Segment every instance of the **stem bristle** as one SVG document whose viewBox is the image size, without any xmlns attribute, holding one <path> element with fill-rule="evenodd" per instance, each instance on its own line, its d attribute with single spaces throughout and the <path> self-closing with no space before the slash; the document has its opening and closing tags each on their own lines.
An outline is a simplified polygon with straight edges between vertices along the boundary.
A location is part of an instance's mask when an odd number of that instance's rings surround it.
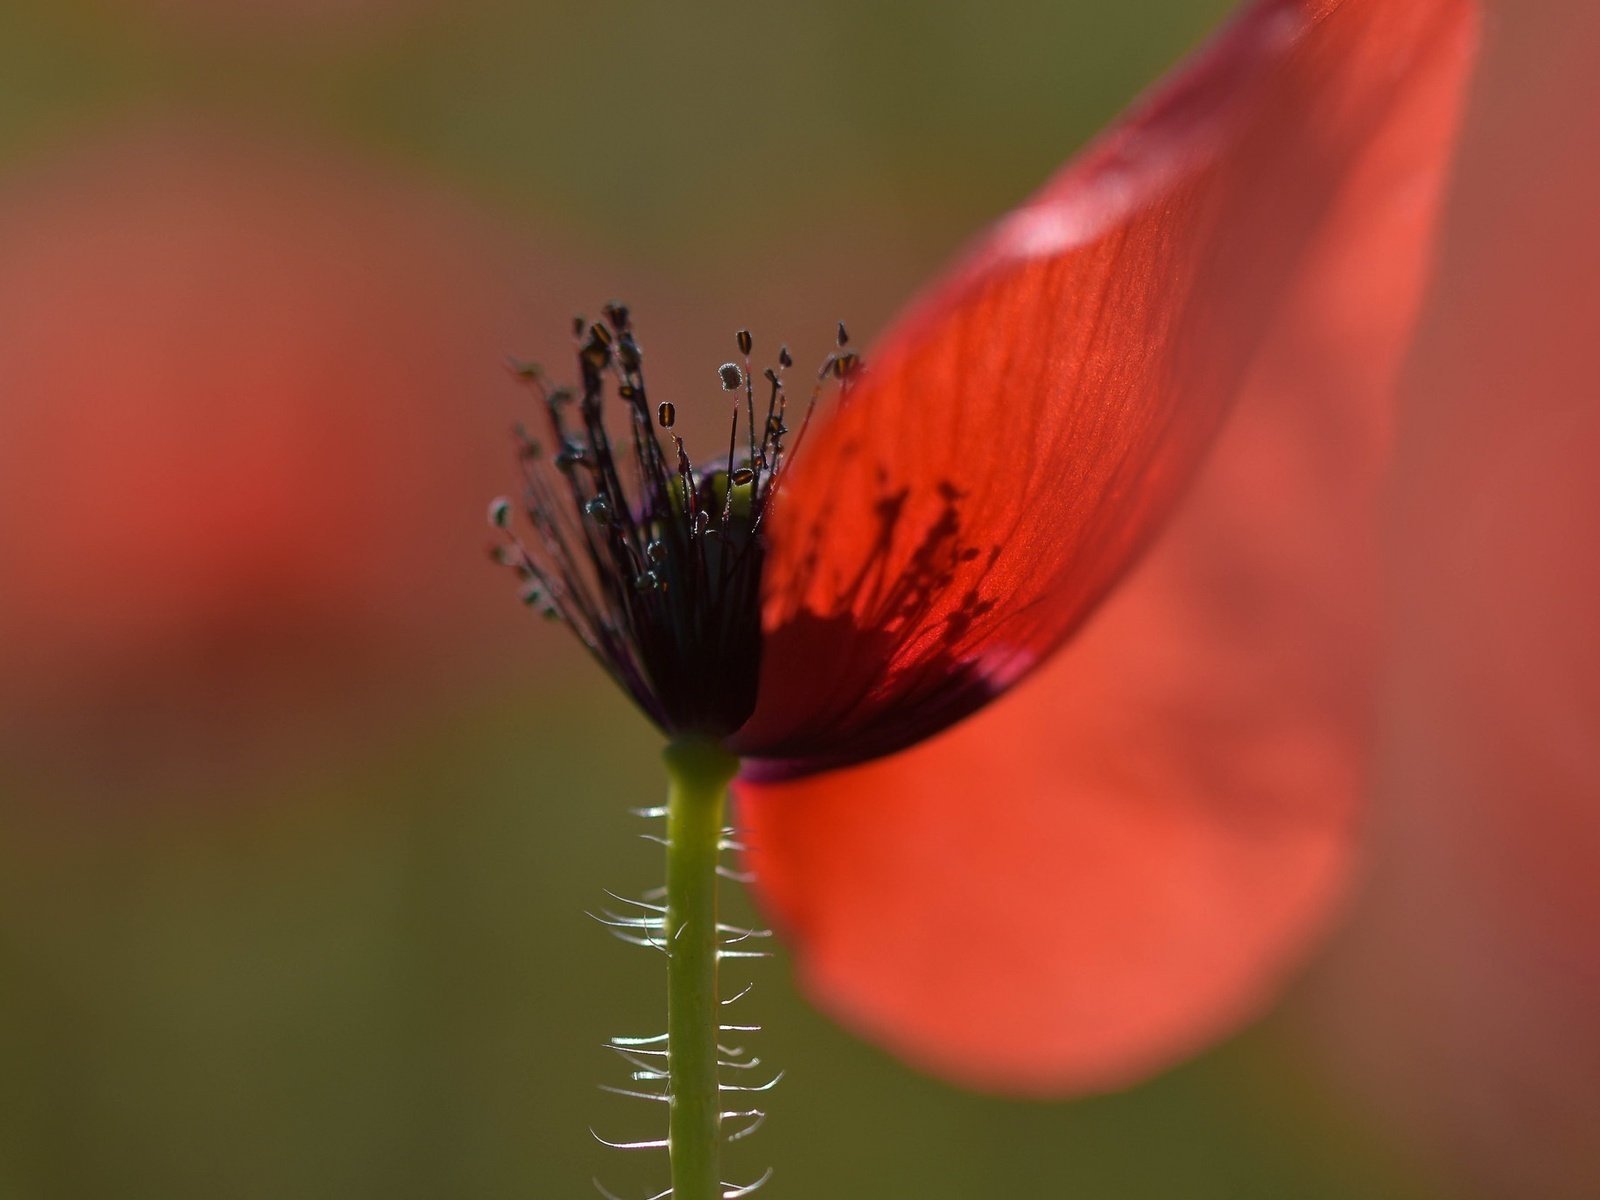
<svg viewBox="0 0 1600 1200">
<path fill-rule="evenodd" d="M 669 1033 L 611 1038 L 605 1045 L 629 1067 L 630 1086 L 600 1085 L 602 1092 L 669 1106 L 668 1136 L 616 1142 L 589 1131 L 600 1144 L 623 1150 L 669 1150 L 674 1184 L 646 1200 L 728 1200 L 751 1195 L 773 1175 L 770 1169 L 751 1184 L 718 1183 L 716 1145 L 745 1140 L 764 1124 L 767 1114 L 760 1108 L 724 1108 L 727 1096 L 769 1091 L 784 1077 L 781 1071 L 762 1084 L 746 1085 L 723 1082 L 722 1073 L 757 1070 L 763 1061 L 740 1046 L 721 1044 L 720 1034 L 760 1032 L 760 1026 L 720 1024 L 712 1014 L 750 995 L 755 983 L 750 980 L 731 996 L 717 997 L 716 968 L 726 960 L 771 957 L 770 951 L 735 948 L 771 936 L 771 931 L 716 920 L 715 881 L 722 878 L 748 882 L 747 877 L 720 862 L 724 853 L 745 851 L 738 830 L 721 823 L 727 781 L 735 764 L 723 752 L 704 743 L 676 744 L 667 753 L 673 787 L 669 805 L 630 810 L 644 819 L 667 819 L 668 837 L 647 833 L 640 836 L 667 849 L 669 887 L 651 889 L 637 899 L 606 890 L 605 894 L 620 910 L 605 906 L 586 915 L 624 942 L 657 950 L 668 958 L 673 1003 L 692 1007 L 669 1012 Z M 687 790 L 712 821 L 686 820 L 680 804 Z M 694 1046 L 692 1059 L 686 1059 L 684 1043 L 674 1044 L 674 1029 Z M 608 1200 L 619 1199 L 596 1179 L 595 1188 Z M 692 991 L 684 992 L 685 978 L 694 980 Z M 675 838 L 689 833 L 689 847 Z M 675 1089 L 675 1073 L 687 1073 Z M 695 865 L 686 875 L 686 859 Z"/>
</svg>

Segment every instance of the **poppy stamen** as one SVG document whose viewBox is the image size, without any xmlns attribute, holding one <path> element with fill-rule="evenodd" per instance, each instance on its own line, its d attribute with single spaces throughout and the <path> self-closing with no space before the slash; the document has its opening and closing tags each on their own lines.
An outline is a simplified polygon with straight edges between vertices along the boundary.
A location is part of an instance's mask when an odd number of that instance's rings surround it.
<svg viewBox="0 0 1600 1200">
<path fill-rule="evenodd" d="M 572 326 L 579 388 L 549 387 L 538 365 L 513 360 L 511 370 L 544 408 L 553 455 L 520 427 L 514 433 L 524 477 L 523 509 L 536 535 L 530 546 L 514 533 L 509 499 L 491 505 L 490 523 L 504 540 L 495 558 L 518 574 L 526 604 L 570 626 L 589 651 L 659 726 L 670 733 L 724 736 L 741 726 L 754 707 L 761 655 L 760 602 L 767 511 L 776 500 L 783 471 L 800 443 L 789 445 L 783 372 L 794 363 L 786 345 L 779 350 L 778 365 L 761 373 L 770 386 L 765 417 L 758 426 L 752 334 L 741 328 L 734 338 L 743 361 L 720 365 L 718 382 L 732 397 L 726 458 L 714 469 L 697 469 L 678 430 L 678 409 L 672 401 L 652 402 L 645 379 L 644 356 L 625 305 L 609 304 L 599 322 L 576 318 Z M 824 362 L 807 408 L 808 421 L 828 380 L 844 381 L 836 352 Z M 626 439 L 614 441 L 608 391 L 621 403 L 630 429 Z"/>
</svg>

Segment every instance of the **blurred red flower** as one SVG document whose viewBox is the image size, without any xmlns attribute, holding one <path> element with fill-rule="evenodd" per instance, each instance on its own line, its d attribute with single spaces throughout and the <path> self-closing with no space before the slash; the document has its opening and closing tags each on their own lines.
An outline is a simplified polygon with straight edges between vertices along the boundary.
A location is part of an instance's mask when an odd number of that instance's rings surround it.
<svg viewBox="0 0 1600 1200">
<path fill-rule="evenodd" d="M 1338 898 L 1349 866 L 1369 709 L 1377 584 L 1375 512 L 1390 441 L 1391 382 L 1414 318 L 1477 22 L 1471 0 L 1265 0 L 1248 8 L 1208 51 L 1006 220 L 867 357 L 871 368 L 797 462 L 775 513 L 764 583 L 764 656 L 755 713 L 728 741 L 748 762 L 738 793 L 759 892 L 793 947 L 805 987 L 840 1020 L 926 1068 L 979 1087 L 1049 1093 L 1120 1086 L 1198 1047 L 1259 1010 Z M 1183 495 L 1174 523 L 1130 577 L 1119 584 Z M 915 746 L 1004 695 L 976 720 Z"/>
<path fill-rule="evenodd" d="M 229 130 L 166 127 L 79 146 L 8 180 L 0 194 L 0 562 L 0 745 L 11 768 L 45 754 L 81 762 L 126 752 L 148 762 L 164 753 L 202 771 L 242 733 L 293 722 L 304 734 L 342 713 L 346 732 L 367 707 L 393 718 L 399 677 L 411 702 L 428 691 L 418 680 L 458 680 L 490 661 L 484 632 L 502 613 L 473 583 L 461 530 L 480 511 L 479 482 L 495 457 L 461 407 L 499 384 L 498 360 L 523 315 L 505 282 L 520 273 L 560 287 L 575 285 L 528 261 L 512 262 L 507 237 L 423 188 L 353 167 L 344 160 Z"/>
<path fill-rule="evenodd" d="M 1388 678 L 1372 879 L 1341 946 L 1319 978 L 1318 1013 L 1341 1070 L 1362 1085 L 1363 1104 L 1427 1144 L 1464 1194 L 1551 1198 L 1600 1196 L 1600 618 L 1600 420 L 1592 347 L 1600 319 L 1600 77 L 1600 8 L 1581 0 L 1499 5 L 1469 112 L 1435 288 L 1404 383 L 1392 555 L 1395 630 Z"/>
</svg>

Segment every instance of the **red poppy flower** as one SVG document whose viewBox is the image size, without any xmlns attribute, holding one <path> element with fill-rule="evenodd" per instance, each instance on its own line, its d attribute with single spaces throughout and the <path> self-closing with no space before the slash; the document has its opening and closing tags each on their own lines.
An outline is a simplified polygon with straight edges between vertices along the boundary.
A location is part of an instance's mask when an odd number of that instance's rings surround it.
<svg viewBox="0 0 1600 1200">
<path fill-rule="evenodd" d="M 807 435 L 773 370 L 757 401 L 747 362 L 721 368 L 735 401 L 733 443 L 702 471 L 673 436 L 674 408 L 650 404 L 627 312 L 579 332 L 582 391 L 548 393 L 551 447 L 528 446 L 534 546 L 512 551 L 536 602 L 565 619 L 668 734 L 719 738 L 747 764 L 737 791 L 761 895 L 792 944 L 809 991 L 845 1021 L 922 1065 L 979 1086 L 1052 1092 L 1117 1084 L 1189 1050 L 1257 1008 L 1336 895 L 1347 857 L 1358 777 L 1370 565 L 1366 526 L 1386 448 L 1385 392 L 1413 315 L 1475 22 L 1471 0 L 1270 0 L 1253 5 L 1193 64 L 990 234 L 859 363 L 843 348 L 828 365 L 843 380 L 838 408 Z M 601 404 L 611 374 L 629 416 L 639 475 L 618 465 Z M 1186 494 L 1180 518 L 1144 564 L 1108 599 Z M 1034 674 L 1074 634 L 1072 649 Z"/>
<path fill-rule="evenodd" d="M 461 577 L 460 523 L 478 509 L 478 483 L 494 454 L 460 422 L 461 381 L 482 373 L 487 388 L 521 305 L 502 288 L 507 238 L 424 189 L 353 168 L 346 160 L 231 131 L 170 126 L 124 133 L 58 153 L 10 178 L 0 193 L 0 471 L 7 503 L 0 505 L 0 739 L 11 764 L 57 750 L 75 762 L 124 749 L 148 762 L 168 730 L 188 768 L 232 755 L 237 735 L 287 722 L 325 724 L 336 709 L 358 723 L 398 678 L 458 679 L 464 650 L 498 611 Z M 441 639 L 441 623 L 464 632 Z"/>
</svg>

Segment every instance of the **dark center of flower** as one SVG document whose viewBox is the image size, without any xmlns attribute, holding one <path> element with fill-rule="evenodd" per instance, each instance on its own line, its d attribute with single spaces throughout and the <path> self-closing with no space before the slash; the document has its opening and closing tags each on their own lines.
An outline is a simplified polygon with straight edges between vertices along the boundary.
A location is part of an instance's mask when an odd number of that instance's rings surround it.
<svg viewBox="0 0 1600 1200">
<path fill-rule="evenodd" d="M 512 501 L 503 497 L 490 504 L 490 522 L 505 535 L 493 556 L 519 574 L 526 604 L 569 626 L 601 664 L 665 732 L 721 737 L 743 726 L 754 708 L 761 664 L 761 580 L 768 523 L 789 461 L 799 449 L 823 384 L 831 378 L 847 383 L 859 363 L 840 324 L 837 352 L 827 358 L 791 441 L 784 374 L 794 364 L 785 346 L 757 389 L 750 362 L 753 340 L 747 329 L 736 336 L 741 359 L 718 367 L 719 384 L 731 399 L 728 447 L 707 465 L 696 466 L 677 431 L 676 405 L 651 401 L 627 307 L 611 303 L 599 323 L 573 322 L 581 388 L 550 387 L 537 364 L 512 363 L 513 372 L 538 396 L 549 434 L 540 440 L 519 426 L 516 433 L 525 486 L 522 500 L 534 537 L 523 540 L 512 529 Z"/>
</svg>

